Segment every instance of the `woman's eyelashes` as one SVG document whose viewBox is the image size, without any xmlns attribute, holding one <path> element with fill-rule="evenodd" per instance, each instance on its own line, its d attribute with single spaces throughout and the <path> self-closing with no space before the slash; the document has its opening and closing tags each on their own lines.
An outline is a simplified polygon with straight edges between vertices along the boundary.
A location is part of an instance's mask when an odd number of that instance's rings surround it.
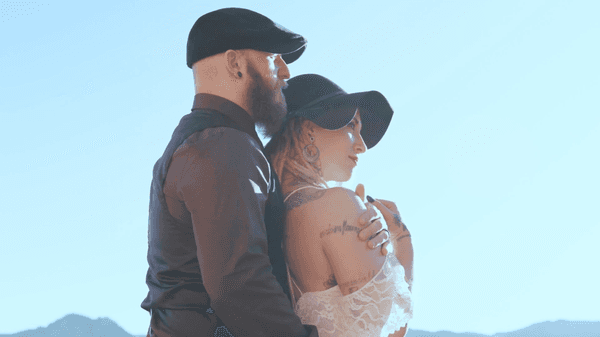
<svg viewBox="0 0 600 337">
<path fill-rule="evenodd" d="M 357 131 L 360 130 L 361 126 L 358 122 L 359 121 L 354 120 L 350 122 L 349 122 L 347 126 L 351 128 L 353 131 Z"/>
</svg>

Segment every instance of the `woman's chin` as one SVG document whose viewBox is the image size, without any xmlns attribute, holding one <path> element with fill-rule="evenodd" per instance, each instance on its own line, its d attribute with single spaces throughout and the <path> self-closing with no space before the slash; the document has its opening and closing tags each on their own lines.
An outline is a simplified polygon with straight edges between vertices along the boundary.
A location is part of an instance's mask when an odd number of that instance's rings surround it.
<svg viewBox="0 0 600 337">
<path fill-rule="evenodd" d="M 330 175 L 329 179 L 325 179 L 328 181 L 345 182 L 349 181 L 352 175 L 352 170 L 344 171 L 346 170 L 337 170 Z"/>
</svg>

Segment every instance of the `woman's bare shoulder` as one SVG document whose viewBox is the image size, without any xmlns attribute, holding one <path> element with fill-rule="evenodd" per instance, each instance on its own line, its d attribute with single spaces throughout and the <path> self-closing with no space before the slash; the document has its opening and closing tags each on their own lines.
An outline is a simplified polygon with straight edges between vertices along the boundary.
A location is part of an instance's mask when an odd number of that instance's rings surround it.
<svg viewBox="0 0 600 337">
<path fill-rule="evenodd" d="M 303 200 L 310 200 L 287 214 L 295 219 L 299 219 L 304 225 L 304 229 L 312 232 L 312 235 L 317 236 L 323 243 L 330 244 L 343 245 L 353 241 L 359 241 L 357 235 L 361 229 L 359 225 L 359 217 L 366 209 L 360 198 L 351 190 L 341 187 L 328 188 L 330 189 L 321 190 L 317 193 L 313 191 L 308 192 L 310 196 L 304 195 Z M 356 235 L 347 235 L 353 232 Z"/>
<path fill-rule="evenodd" d="M 295 210 L 305 214 L 309 214 L 318 215 L 319 218 L 326 220 L 332 217 L 337 218 L 343 217 L 346 218 L 352 218 L 354 215 L 359 216 L 366 208 L 355 192 L 349 189 L 341 187 L 327 188 L 329 189 L 306 188 L 292 194 L 286 202 L 286 210 L 289 211 Z"/>
<path fill-rule="evenodd" d="M 344 218 L 350 221 L 357 219 L 358 217 L 366 208 L 364 204 L 354 191 L 343 187 L 335 187 L 327 190 L 327 192 L 324 196 L 323 201 L 318 205 L 322 211 L 327 213 L 329 216 L 337 219 Z"/>
</svg>

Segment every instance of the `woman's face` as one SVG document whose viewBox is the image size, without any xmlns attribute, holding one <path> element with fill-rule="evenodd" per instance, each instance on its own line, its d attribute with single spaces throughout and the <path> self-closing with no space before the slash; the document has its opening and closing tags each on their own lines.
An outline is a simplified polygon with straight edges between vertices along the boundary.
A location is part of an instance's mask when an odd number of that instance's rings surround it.
<svg viewBox="0 0 600 337">
<path fill-rule="evenodd" d="M 360 134 L 362 126 L 360 115 L 358 110 L 352 121 L 342 128 L 337 130 L 329 130 L 318 127 L 314 128 L 314 144 L 318 147 L 320 154 L 320 160 L 323 177 L 326 181 L 347 181 L 351 178 L 352 171 L 358 162 L 358 154 L 366 152 L 366 146 Z"/>
</svg>

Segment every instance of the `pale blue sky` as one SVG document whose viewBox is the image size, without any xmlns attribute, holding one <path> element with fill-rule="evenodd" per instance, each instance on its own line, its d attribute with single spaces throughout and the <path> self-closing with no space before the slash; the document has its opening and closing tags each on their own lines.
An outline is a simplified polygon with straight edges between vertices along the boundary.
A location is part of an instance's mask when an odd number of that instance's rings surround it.
<svg viewBox="0 0 600 337">
<path fill-rule="evenodd" d="M 173 3 L 153 0 L 86 2 L 0 2 L 0 59 L 0 152 L 3 156 L 0 213 L 3 217 L 0 241 L 1 280 L 0 333 L 10 333 L 46 325 L 69 313 L 111 318 L 132 334 L 145 334 L 150 316 L 139 306 L 145 295 L 148 201 L 152 166 L 162 153 L 178 120 L 191 109 L 193 91 L 191 71 L 185 66 L 185 45 L 190 27 L 201 14 L 223 7 L 245 7 L 259 12 L 309 39 L 307 51 L 290 68 L 292 75 L 316 72 L 333 80 L 349 92 L 380 90 L 396 111 L 388 132 L 377 147 L 363 155 L 348 188 L 362 181 L 371 196 L 395 201 L 412 233 L 415 250 L 415 315 L 411 328 L 492 333 L 512 330 L 545 320 L 600 320 L 600 271 L 597 264 L 600 256 L 599 196 L 600 94 L 600 2 L 590 1 L 356 1 L 252 2 L 180 1 Z"/>
</svg>

